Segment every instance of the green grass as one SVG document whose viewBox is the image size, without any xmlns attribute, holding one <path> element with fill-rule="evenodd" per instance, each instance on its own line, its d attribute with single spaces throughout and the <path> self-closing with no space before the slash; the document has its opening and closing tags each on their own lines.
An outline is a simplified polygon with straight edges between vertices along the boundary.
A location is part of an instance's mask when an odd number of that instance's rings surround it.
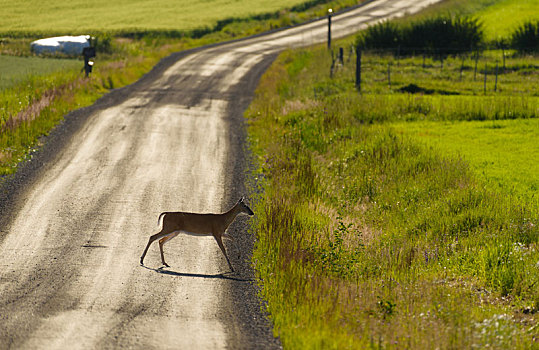
<svg viewBox="0 0 539 350">
<path fill-rule="evenodd" d="M 13 86 L 25 80 L 29 80 L 32 76 L 47 75 L 60 71 L 65 71 L 80 70 L 84 65 L 82 60 L 45 58 L 31 57 L 20 57 L 0 55 L 0 72 L 3 72 L 0 76 L 0 90 Z"/>
<path fill-rule="evenodd" d="M 12 62 L 39 62 L 40 67 L 49 66 L 49 73 L 26 75 L 27 68 L 19 69 L 6 84 L 5 88 L 0 91 L 0 177 L 15 172 L 20 162 L 30 158 L 36 149 L 40 147 L 40 138 L 48 133 L 69 111 L 91 104 L 110 89 L 117 88 L 135 81 L 148 71 L 164 56 L 183 47 L 183 42 L 157 48 L 152 42 L 134 42 L 118 43 L 114 53 L 109 55 L 101 55 L 97 58 L 94 71 L 87 80 L 80 71 L 83 62 L 72 60 L 45 59 L 33 57 L 27 58 L 10 58 Z M 66 63 L 66 68 L 61 70 L 56 69 L 54 62 Z"/>
<path fill-rule="evenodd" d="M 484 25 L 487 40 L 497 40 L 510 37 L 511 33 L 528 20 L 539 19 L 539 0 L 502 0 L 491 6 L 479 11 L 476 15 L 481 20 Z"/>
<path fill-rule="evenodd" d="M 461 157 L 470 164 L 475 173 L 499 192 L 511 195 L 523 196 L 529 200 L 538 199 L 539 187 L 539 137 L 539 119 L 518 119 L 514 120 L 500 120 L 488 122 L 418 122 L 400 123 L 394 125 L 397 132 L 414 137 L 446 153 Z"/>
<path fill-rule="evenodd" d="M 303 2 L 302 0 L 279 0 L 275 1 L 261 0 L 251 1 L 243 0 L 230 2 L 226 0 L 188 1 L 167 1 L 163 0 L 155 1 L 144 0 L 130 1 L 126 0 L 116 1 L 106 1 L 100 0 L 89 2 L 80 0 L 72 1 L 60 1 L 48 2 L 28 0 L 22 4 L 17 1 L 7 1 L 2 4 L 3 19 L 0 25 L 0 32 L 19 31 L 33 32 L 62 31 L 66 33 L 83 33 L 96 31 L 111 31 L 135 29 L 154 30 L 189 30 L 201 27 L 215 25 L 218 20 L 233 17 L 245 17 L 257 14 L 277 11 L 283 8 L 299 4 Z"/>
</svg>

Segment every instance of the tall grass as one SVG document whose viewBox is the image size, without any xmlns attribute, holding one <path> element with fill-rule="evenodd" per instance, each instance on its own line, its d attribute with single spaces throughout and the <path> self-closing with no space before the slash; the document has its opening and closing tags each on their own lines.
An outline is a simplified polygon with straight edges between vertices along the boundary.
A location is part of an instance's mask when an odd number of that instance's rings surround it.
<svg viewBox="0 0 539 350">
<path fill-rule="evenodd" d="M 255 100 L 248 112 L 250 141 L 260 165 L 258 180 L 265 190 L 258 199 L 255 261 L 265 299 L 277 333 L 287 348 L 530 348 L 537 342 L 537 312 L 539 308 L 539 267 L 539 221 L 537 205 L 495 192 L 481 182 L 463 159 L 441 153 L 395 131 L 385 120 L 424 118 L 419 109 L 402 110 L 398 103 L 414 98 L 406 94 L 384 95 L 358 95 L 350 85 L 333 81 L 319 60 L 321 49 L 283 54 L 263 78 Z M 471 103 L 458 103 L 454 96 L 452 117 L 469 110 Z"/>
</svg>

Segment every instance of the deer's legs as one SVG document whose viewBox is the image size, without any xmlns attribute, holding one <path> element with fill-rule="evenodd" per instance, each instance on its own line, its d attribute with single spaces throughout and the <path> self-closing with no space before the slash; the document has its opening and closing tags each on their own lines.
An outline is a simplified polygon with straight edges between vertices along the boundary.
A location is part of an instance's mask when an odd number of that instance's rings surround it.
<svg viewBox="0 0 539 350">
<path fill-rule="evenodd" d="M 164 266 L 169 267 L 169 265 L 165 262 L 164 255 L 163 247 L 166 242 L 167 242 L 178 235 L 180 231 L 175 231 L 165 236 L 159 240 L 159 245 L 162 262 Z"/>
<path fill-rule="evenodd" d="M 159 238 L 162 233 L 162 231 L 160 231 L 160 232 L 154 235 L 150 236 L 147 246 L 146 246 L 140 259 L 140 264 L 143 265 L 143 261 L 148 250 L 150 246 L 155 240 Z"/>
<path fill-rule="evenodd" d="M 140 264 L 143 265 L 143 261 L 148 250 L 150 246 L 154 241 L 158 239 L 163 238 L 164 235 L 166 237 L 171 234 L 163 230 L 161 230 L 161 231 L 151 236 L 150 237 L 147 245 L 144 250 L 140 260 Z M 175 237 L 175 235 L 171 237 L 169 238 Z"/>
<path fill-rule="evenodd" d="M 234 270 L 227 255 L 224 245 L 223 245 L 221 236 L 214 235 L 214 237 L 218 244 L 225 257 L 230 268 L 233 273 L 234 271 Z"/>
</svg>

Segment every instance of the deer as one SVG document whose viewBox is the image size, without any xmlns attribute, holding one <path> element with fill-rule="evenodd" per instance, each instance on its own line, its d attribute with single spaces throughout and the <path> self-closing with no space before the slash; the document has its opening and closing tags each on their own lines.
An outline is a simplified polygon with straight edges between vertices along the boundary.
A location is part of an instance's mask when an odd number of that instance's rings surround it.
<svg viewBox="0 0 539 350">
<path fill-rule="evenodd" d="M 163 216 L 161 231 L 151 236 L 146 246 L 140 259 L 140 264 L 144 266 L 143 261 L 150 246 L 154 241 L 159 240 L 159 245 L 162 263 L 165 267 L 170 267 L 165 261 L 163 249 L 164 244 L 181 233 L 198 237 L 207 236 L 213 236 L 225 257 L 228 264 L 232 272 L 234 271 L 229 259 L 222 241 L 223 238 L 233 240 L 231 236 L 226 233 L 226 230 L 239 214 L 246 214 L 250 216 L 255 215 L 245 202 L 245 198 L 243 196 L 231 209 L 221 214 L 180 212 L 164 212 L 159 215 L 158 220 L 158 226 Z"/>
</svg>

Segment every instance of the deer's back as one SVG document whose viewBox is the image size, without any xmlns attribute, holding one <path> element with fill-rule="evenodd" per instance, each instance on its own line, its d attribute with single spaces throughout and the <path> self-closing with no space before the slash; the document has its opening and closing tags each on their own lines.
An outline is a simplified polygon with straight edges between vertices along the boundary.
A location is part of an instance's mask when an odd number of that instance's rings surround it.
<svg viewBox="0 0 539 350">
<path fill-rule="evenodd" d="M 197 234 L 206 234 L 214 232 L 214 230 L 219 229 L 220 225 L 220 215 L 216 214 L 203 214 L 179 212 L 167 212 L 163 217 L 163 230 L 172 230 L 174 231 L 179 230 Z"/>
</svg>

